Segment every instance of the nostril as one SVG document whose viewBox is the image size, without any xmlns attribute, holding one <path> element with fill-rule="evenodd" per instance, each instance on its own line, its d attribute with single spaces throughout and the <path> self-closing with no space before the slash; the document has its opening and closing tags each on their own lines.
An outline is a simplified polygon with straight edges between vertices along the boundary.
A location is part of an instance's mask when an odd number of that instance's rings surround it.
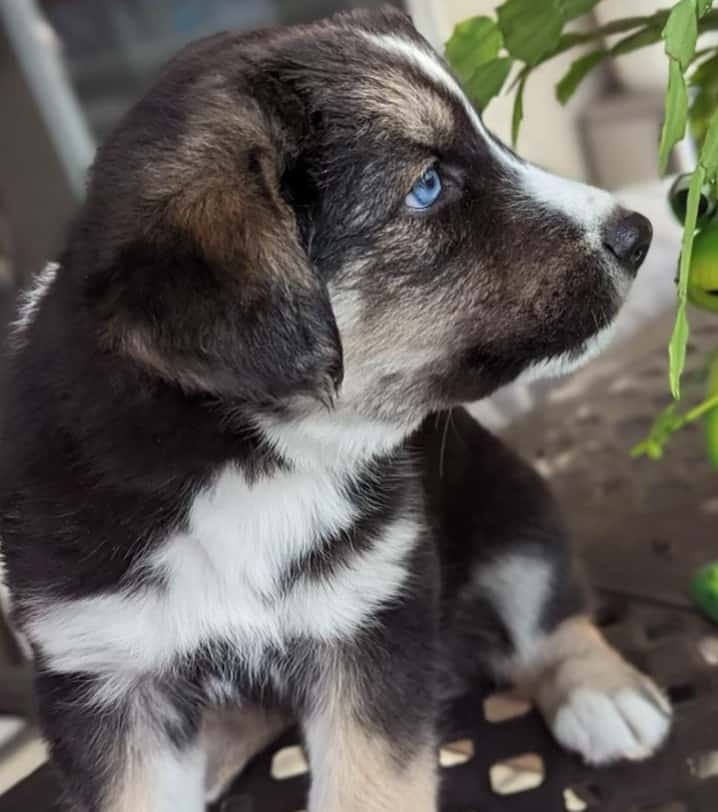
<svg viewBox="0 0 718 812">
<path fill-rule="evenodd" d="M 645 259 L 652 239 L 652 227 L 650 221 L 642 215 L 636 212 L 632 212 L 627 214 L 623 214 L 606 229 L 603 240 L 605 246 L 630 272 L 635 273 Z"/>
<path fill-rule="evenodd" d="M 631 255 L 630 259 L 631 263 L 637 267 L 641 265 L 645 258 L 647 254 L 648 247 L 646 243 L 642 245 L 638 245 Z"/>
</svg>

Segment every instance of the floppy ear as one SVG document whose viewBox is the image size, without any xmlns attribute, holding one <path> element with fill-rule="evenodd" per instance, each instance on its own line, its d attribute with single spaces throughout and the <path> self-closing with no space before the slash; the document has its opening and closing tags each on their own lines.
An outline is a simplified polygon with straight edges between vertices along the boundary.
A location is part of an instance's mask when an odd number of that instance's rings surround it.
<svg viewBox="0 0 718 812">
<path fill-rule="evenodd" d="M 109 269 L 93 278 L 90 293 L 99 308 L 104 342 L 164 378 L 189 390 L 254 401 L 273 402 L 294 394 L 306 394 L 330 403 L 343 374 L 341 345 L 327 291 L 303 248 L 294 212 L 279 190 L 291 151 L 288 133 L 270 127 L 252 105 L 238 112 L 236 98 L 187 117 L 170 151 L 162 137 L 148 146 L 145 126 L 140 143 L 143 155 L 140 170 L 132 172 L 132 206 L 109 204 L 125 225 L 109 224 L 124 237 L 112 249 Z M 123 134 L 99 156 L 93 175 L 101 179 L 104 159 L 113 163 L 116 194 L 125 192 L 117 163 L 121 166 L 124 148 L 136 149 L 131 119 Z M 107 188 L 95 201 L 110 198 Z"/>
</svg>

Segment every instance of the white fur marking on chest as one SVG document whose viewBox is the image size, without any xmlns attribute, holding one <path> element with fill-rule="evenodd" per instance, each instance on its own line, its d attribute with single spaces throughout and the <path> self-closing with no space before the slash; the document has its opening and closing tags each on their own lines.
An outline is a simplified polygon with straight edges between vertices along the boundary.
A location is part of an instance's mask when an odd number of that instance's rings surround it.
<svg viewBox="0 0 718 812">
<path fill-rule="evenodd" d="M 207 640 L 224 640 L 233 644 L 249 669 L 258 669 L 266 645 L 282 646 L 297 636 L 329 641 L 346 637 L 372 621 L 377 610 L 400 593 L 406 576 L 405 558 L 417 541 L 418 529 L 413 519 L 401 519 L 388 526 L 371 549 L 338 568 L 329 578 L 318 580 L 302 578 L 283 590 L 280 583 L 289 563 L 309 551 L 318 541 L 352 525 L 355 510 L 342 491 L 340 481 L 330 471 L 277 473 L 250 486 L 237 468 L 226 468 L 212 487 L 198 495 L 192 507 L 187 530 L 168 539 L 150 559 L 150 566 L 165 579 L 164 589 L 152 586 L 138 592 L 108 594 L 35 609 L 30 627 L 32 638 L 39 643 L 55 670 L 80 670 L 109 675 L 116 669 L 141 673 L 169 667 L 177 656 L 191 653 Z"/>
<path fill-rule="evenodd" d="M 293 422 L 274 422 L 267 418 L 258 421 L 260 428 L 276 451 L 284 458 L 290 460 L 295 470 L 313 471 L 319 468 L 345 472 L 397 447 L 416 426 L 390 423 L 350 413 L 342 408 L 343 392 L 334 412 L 317 412 Z"/>
</svg>

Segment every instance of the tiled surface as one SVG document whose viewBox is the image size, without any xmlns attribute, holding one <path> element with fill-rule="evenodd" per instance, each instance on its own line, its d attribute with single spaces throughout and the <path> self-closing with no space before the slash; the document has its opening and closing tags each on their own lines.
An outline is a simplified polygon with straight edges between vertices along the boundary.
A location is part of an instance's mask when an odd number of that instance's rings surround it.
<svg viewBox="0 0 718 812">
<path fill-rule="evenodd" d="M 475 692 L 455 702 L 443 724 L 443 744 L 437 756 L 442 778 L 442 812 L 647 812 L 715 812 L 718 795 L 718 629 L 693 612 L 627 596 L 605 595 L 598 616 L 607 636 L 633 661 L 655 677 L 673 699 L 676 725 L 667 745 L 656 758 L 640 764 L 623 764 L 598 770 L 585 767 L 579 760 L 563 751 L 547 732 L 538 714 L 504 695 L 495 696 L 495 688 L 477 686 Z M 308 782 L 307 766 L 295 735 L 291 733 L 252 763 L 217 808 L 217 812 L 296 812 L 304 807 Z"/>
</svg>

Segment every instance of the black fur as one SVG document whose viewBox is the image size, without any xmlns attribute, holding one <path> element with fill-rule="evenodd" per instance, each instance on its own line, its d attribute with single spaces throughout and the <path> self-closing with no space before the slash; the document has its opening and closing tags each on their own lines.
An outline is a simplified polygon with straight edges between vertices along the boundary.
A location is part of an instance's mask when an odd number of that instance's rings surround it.
<svg viewBox="0 0 718 812">
<path fill-rule="evenodd" d="M 320 540 L 316 547 L 299 559 L 289 562 L 283 581 L 285 590 L 294 585 L 299 578 L 328 579 L 338 568 L 352 565 L 352 559 L 371 549 L 377 542 L 378 533 L 406 510 L 408 498 L 413 496 L 415 483 L 412 476 L 412 462 L 404 449 L 381 458 L 372 460 L 361 470 L 348 477 L 344 487 L 347 497 L 356 507 L 356 519 L 350 529 Z"/>
<path fill-rule="evenodd" d="M 301 581 L 319 587 L 363 561 L 397 517 L 414 516 L 424 530 L 403 564 L 409 575 L 404 589 L 352 638 L 333 645 L 297 638 L 282 648 L 267 647 L 260 675 L 225 639 L 210 639 L 157 674 L 138 676 L 133 692 L 102 709 L 87 703 L 96 679 L 88 673 L 56 674 L 37 642 L 37 690 L 43 726 L 68 787 L 71 809 L 100 810 L 122 762 L 121 743 L 138 711 L 149 728 L 178 752 L 196 738 L 204 707 L 216 701 L 207 685 L 214 677 L 245 701 L 281 706 L 305 719 L 320 706 L 329 663 L 340 662 L 356 695 L 352 719 L 387 741 L 405 759 L 433 741 L 440 691 L 457 690 L 512 645 L 506 626 L 486 598 L 464 595 L 476 567 L 515 546 L 553 566 L 556 587 L 540 619 L 546 632 L 588 605 L 558 513 L 537 475 L 461 410 L 445 411 L 461 401 L 485 396 L 538 360 L 581 349 L 587 338 L 610 321 L 619 305 L 605 269 L 609 260 L 580 246 L 579 228 L 564 215 L 532 204 L 478 134 L 457 97 L 393 55 L 370 52 L 361 32 L 397 33 L 425 48 L 404 14 L 350 13 L 313 26 L 210 38 L 181 52 L 97 154 L 86 202 L 62 256 L 60 272 L 10 359 L 0 443 L 0 514 L 3 558 L 20 626 L 28 626 L 37 607 L 85 597 L 166 589 L 162 577 L 145 567 L 148 556 L 187 523 L 192 501 L 230 464 L 252 483 L 293 470 L 293 460 L 268 440 L 265 421 L 296 421 L 318 409 L 332 410 L 353 359 L 393 348 L 395 364 L 381 367 L 352 408 L 371 419 L 415 427 L 433 411 L 406 442 L 352 468 L 340 485 L 356 509 L 354 524 L 286 565 L 278 595 L 265 595 L 268 606 Z M 431 143 L 382 121 L 382 77 L 392 75 L 449 110 L 453 125 L 439 129 Z M 403 198 L 430 157 L 441 167 L 445 194 L 431 214 L 407 213 Z M 341 332 L 333 309 L 342 296 L 356 295 L 363 307 L 359 333 Z M 404 361 L 418 341 L 439 327 L 420 369 Z"/>
</svg>

